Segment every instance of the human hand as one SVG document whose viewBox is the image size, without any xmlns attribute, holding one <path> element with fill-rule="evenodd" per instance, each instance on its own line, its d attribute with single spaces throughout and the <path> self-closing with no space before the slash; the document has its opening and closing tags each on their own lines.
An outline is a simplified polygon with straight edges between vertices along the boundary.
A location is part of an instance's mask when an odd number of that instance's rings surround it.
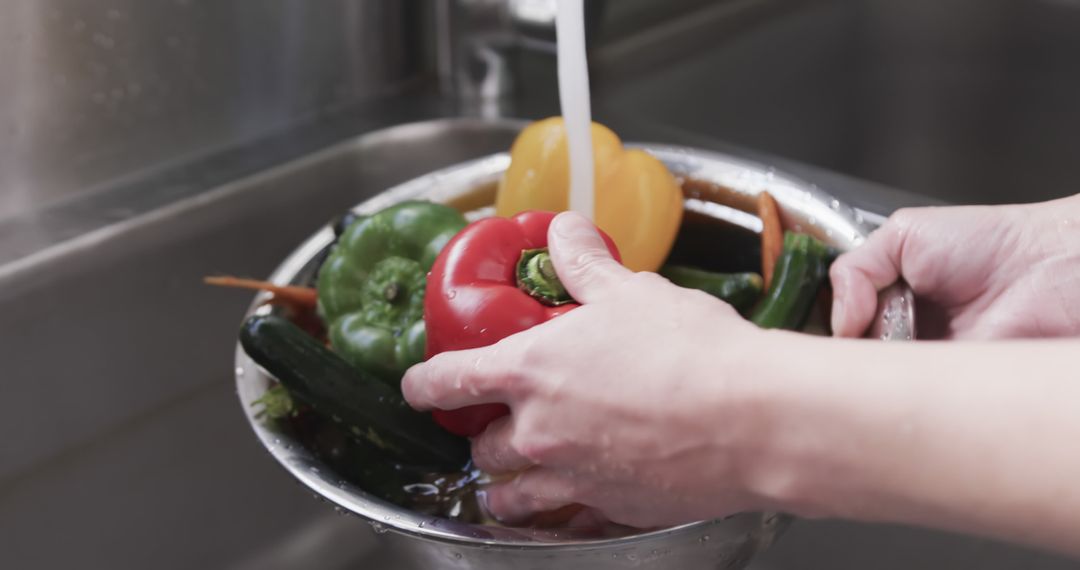
<svg viewBox="0 0 1080 570">
<path fill-rule="evenodd" d="M 836 336 L 860 337 L 875 315 L 878 291 L 902 278 L 910 285 L 918 301 L 919 336 L 925 338 L 985 339 L 1002 338 L 1067 336 L 1080 333 L 1080 202 L 1076 197 L 1041 204 L 987 207 L 983 206 L 908 209 L 898 211 L 859 248 L 840 257 L 830 270 L 834 293 L 832 324 Z"/>
<path fill-rule="evenodd" d="M 743 462 L 755 451 L 753 422 L 757 388 L 740 362 L 765 333 L 740 317 L 731 307 L 703 293 L 680 288 L 652 273 L 633 273 L 613 260 L 590 222 L 572 213 L 556 217 L 548 233 L 554 267 L 571 295 L 583 305 L 562 316 L 484 348 L 441 354 L 409 370 L 403 381 L 404 397 L 417 409 L 455 409 L 470 405 L 498 402 L 508 404 L 513 413 L 495 421 L 472 443 L 476 465 L 489 474 L 520 474 L 486 489 L 488 507 L 494 515 L 511 523 L 573 503 L 591 507 L 610 520 L 640 528 L 699 520 L 753 508 L 754 498 L 742 479 Z"/>
</svg>

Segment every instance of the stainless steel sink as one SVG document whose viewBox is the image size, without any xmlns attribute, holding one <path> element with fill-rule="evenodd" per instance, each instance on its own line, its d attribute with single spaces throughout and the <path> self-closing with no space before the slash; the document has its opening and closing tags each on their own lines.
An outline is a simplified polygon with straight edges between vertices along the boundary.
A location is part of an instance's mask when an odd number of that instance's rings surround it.
<svg viewBox="0 0 1080 570">
<path fill-rule="evenodd" d="M 957 203 L 1000 203 L 1045 200 L 1077 192 L 1080 163 L 1073 158 L 1080 141 L 1080 78 L 1075 61 L 1080 45 L 1080 4 L 1071 0 L 953 0 L 948 2 L 879 0 L 786 0 L 780 3 L 789 8 L 753 26 L 743 25 L 735 31 L 724 28 L 698 37 L 697 49 L 673 54 L 666 44 L 653 46 L 652 52 L 670 56 L 666 63 L 642 73 L 639 58 L 621 60 L 634 68 L 618 81 L 597 82 L 596 98 L 611 108 L 784 156 Z"/>
<path fill-rule="evenodd" d="M 157 208 L 48 249 L 24 263 L 0 266 L 0 330 L 5 410 L 0 416 L 0 433 L 8 434 L 0 451 L 0 539 L 6 568 L 402 568 L 397 561 L 383 559 L 369 527 L 314 499 L 271 460 L 253 438 L 233 395 L 231 362 L 234 333 L 251 295 L 203 287 L 200 277 L 218 272 L 263 277 L 303 238 L 345 208 L 389 186 L 446 165 L 507 148 L 520 123 L 459 119 L 422 122 L 372 132 L 279 166 Z M 779 544 L 756 563 L 758 570 L 810 568 L 968 568 L 1048 570 L 1077 567 L 1075 563 L 992 542 L 904 528 L 825 522 L 797 522 Z M 758 154 L 753 159 L 777 164 L 870 212 L 885 212 L 926 199 Z M 747 154 L 722 142 L 621 117 L 615 126 L 630 140 L 649 140 Z"/>
<path fill-rule="evenodd" d="M 271 170 L 193 196 L 54 247 L 26 263 L 0 267 L 0 332 L 6 412 L 0 415 L 0 433 L 8 434 L 0 450 L 0 538 L 7 568 L 189 568 L 226 566 L 251 559 L 257 567 L 267 567 L 259 556 L 271 552 L 286 567 L 295 548 L 329 566 L 362 558 L 371 540 L 368 526 L 339 516 L 292 483 L 255 442 L 233 395 L 231 362 L 236 330 L 251 295 L 204 287 L 200 278 L 217 272 L 264 277 L 301 239 L 348 207 L 389 186 L 441 167 L 509 147 L 516 125 L 460 120 L 408 125 L 366 135 Z"/>
</svg>

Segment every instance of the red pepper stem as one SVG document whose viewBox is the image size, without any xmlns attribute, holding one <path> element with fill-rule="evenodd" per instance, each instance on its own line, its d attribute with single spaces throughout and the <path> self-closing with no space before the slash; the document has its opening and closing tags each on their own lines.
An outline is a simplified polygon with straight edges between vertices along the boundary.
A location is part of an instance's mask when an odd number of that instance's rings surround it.
<svg viewBox="0 0 1080 570">
<path fill-rule="evenodd" d="M 523 250 L 516 267 L 516 280 L 518 288 L 545 304 L 555 306 L 575 302 L 557 276 L 547 248 Z"/>
</svg>

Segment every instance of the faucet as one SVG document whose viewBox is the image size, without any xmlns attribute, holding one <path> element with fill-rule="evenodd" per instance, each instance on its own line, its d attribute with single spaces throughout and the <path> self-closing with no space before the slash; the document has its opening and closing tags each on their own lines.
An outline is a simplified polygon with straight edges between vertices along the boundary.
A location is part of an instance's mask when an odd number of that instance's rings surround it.
<svg viewBox="0 0 1080 570">
<path fill-rule="evenodd" d="M 486 117 L 501 116 L 507 97 L 515 93 L 515 71 L 513 53 L 520 50 L 550 55 L 553 66 L 556 49 L 555 38 L 556 0 L 436 0 L 435 12 L 437 65 L 440 87 L 444 94 L 455 97 L 467 111 Z M 595 29 L 604 0 L 590 0 L 587 4 L 587 31 Z"/>
</svg>

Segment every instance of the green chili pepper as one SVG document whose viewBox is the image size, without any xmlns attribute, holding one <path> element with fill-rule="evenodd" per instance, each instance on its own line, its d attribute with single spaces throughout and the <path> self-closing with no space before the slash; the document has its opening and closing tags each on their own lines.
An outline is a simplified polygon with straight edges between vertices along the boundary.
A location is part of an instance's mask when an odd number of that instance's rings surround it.
<svg viewBox="0 0 1080 570">
<path fill-rule="evenodd" d="M 360 218 L 345 229 L 320 270 L 317 284 L 320 314 L 326 324 L 331 345 L 340 356 L 354 366 L 373 374 L 397 388 L 401 377 L 408 367 L 423 360 L 426 338 L 423 316 L 423 300 L 427 274 L 440 250 L 467 222 L 459 212 L 449 207 L 428 202 L 410 201 L 397 204 L 368 217 Z"/>
</svg>

